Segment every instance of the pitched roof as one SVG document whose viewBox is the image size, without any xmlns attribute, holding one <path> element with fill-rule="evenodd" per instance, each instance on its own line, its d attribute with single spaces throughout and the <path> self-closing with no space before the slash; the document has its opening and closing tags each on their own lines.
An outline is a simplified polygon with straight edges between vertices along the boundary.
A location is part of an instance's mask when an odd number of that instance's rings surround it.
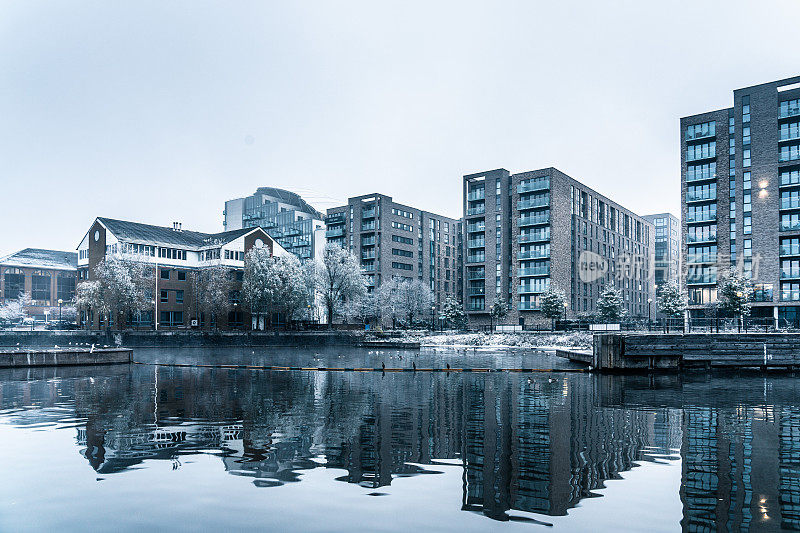
<svg viewBox="0 0 800 533">
<path fill-rule="evenodd" d="M 186 230 L 176 230 L 172 228 L 106 218 L 98 217 L 99 221 L 119 240 L 127 242 L 152 243 L 167 246 L 198 248 L 208 246 L 225 244 L 253 231 L 259 228 L 247 228 L 211 234 Z"/>
<path fill-rule="evenodd" d="M 64 270 L 73 270 L 77 268 L 78 254 L 74 252 L 61 251 L 32 248 L 27 248 L 20 251 L 2 258 L 0 258 L 0 264 L 10 266 L 32 268 Z"/>
</svg>

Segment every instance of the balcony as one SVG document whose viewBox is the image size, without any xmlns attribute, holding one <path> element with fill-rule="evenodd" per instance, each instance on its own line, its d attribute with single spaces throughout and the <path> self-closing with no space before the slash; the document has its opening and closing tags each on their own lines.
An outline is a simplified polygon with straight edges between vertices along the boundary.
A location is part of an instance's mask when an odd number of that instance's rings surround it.
<svg viewBox="0 0 800 533">
<path fill-rule="evenodd" d="M 699 193 L 686 192 L 686 202 L 697 202 L 708 201 L 717 199 L 716 190 L 712 191 L 708 191 Z"/>
<path fill-rule="evenodd" d="M 686 242 L 689 243 L 717 242 L 717 237 L 716 233 L 710 233 L 708 234 L 695 235 L 687 234 L 686 238 Z"/>
<path fill-rule="evenodd" d="M 329 225 L 333 225 L 344 222 L 344 213 L 334 213 L 336 214 L 331 214 L 325 217 L 325 222 Z"/>
<path fill-rule="evenodd" d="M 707 160 L 716 159 L 716 151 L 714 147 L 713 149 L 697 150 L 687 150 L 686 158 L 686 162 L 694 162 L 703 160 Z"/>
<path fill-rule="evenodd" d="M 362 239 L 361 245 L 364 246 L 374 246 L 376 242 L 376 240 L 374 236 L 373 236 L 366 238 Z"/>
<path fill-rule="evenodd" d="M 518 259 L 522 260 L 527 259 L 541 259 L 550 257 L 549 250 L 547 251 L 520 251 L 518 255 Z"/>
<path fill-rule="evenodd" d="M 467 311 L 470 312 L 476 312 L 485 311 L 485 302 L 481 302 L 483 303 L 474 303 L 467 304 Z"/>
<path fill-rule="evenodd" d="M 549 189 L 550 185 L 550 181 L 549 177 L 542 177 L 538 178 L 535 178 L 523 181 L 518 184 L 517 191 L 520 195 L 521 194 L 534 191 L 543 190 Z"/>
<path fill-rule="evenodd" d="M 478 222 L 467 224 L 467 232 L 470 233 L 481 232 L 485 231 L 485 222 L 481 221 L 482 222 Z"/>
<path fill-rule="evenodd" d="M 717 221 L 716 212 L 702 212 L 698 213 L 691 213 L 687 214 L 687 223 L 691 223 L 706 222 Z"/>
<path fill-rule="evenodd" d="M 781 289 L 781 301 L 800 301 L 800 289 Z"/>
<path fill-rule="evenodd" d="M 539 242 L 545 242 L 550 240 L 550 231 L 541 231 L 537 232 L 533 232 L 519 235 L 518 242 L 522 244 L 528 243 Z"/>
<path fill-rule="evenodd" d="M 534 225 L 549 224 L 550 220 L 550 213 L 549 212 L 538 215 L 523 216 L 518 219 L 518 223 L 519 227 L 531 226 Z"/>
<path fill-rule="evenodd" d="M 467 242 L 467 247 L 470 248 L 484 248 L 485 246 L 485 241 L 484 237 L 479 239 L 468 239 Z"/>
<path fill-rule="evenodd" d="M 328 238 L 339 237 L 344 235 L 344 227 L 342 226 L 343 227 L 339 227 L 331 228 L 326 230 L 326 237 Z"/>
<path fill-rule="evenodd" d="M 470 296 L 481 296 L 485 295 L 485 287 L 468 287 L 467 290 L 467 295 Z"/>
<path fill-rule="evenodd" d="M 474 280 L 485 279 L 485 270 L 480 269 L 482 270 L 468 270 L 467 273 L 467 279 L 470 280 Z"/>
<path fill-rule="evenodd" d="M 373 259 L 377 256 L 374 249 L 369 249 L 371 250 L 366 250 L 362 251 L 361 258 L 365 260 L 369 259 Z"/>
<path fill-rule="evenodd" d="M 717 262 L 717 253 L 698 253 L 696 254 L 687 254 L 686 259 L 687 264 L 694 264 L 713 263 Z"/>
<path fill-rule="evenodd" d="M 542 284 L 519 284 L 518 294 L 540 294 L 546 292 L 546 287 Z"/>
<path fill-rule="evenodd" d="M 520 200 L 517 204 L 517 209 L 520 210 L 533 209 L 537 208 L 546 207 L 550 205 L 550 199 L 549 195 L 545 195 L 547 196 L 529 198 L 524 200 Z"/>
<path fill-rule="evenodd" d="M 476 201 L 485 199 L 485 189 L 481 188 L 482 189 L 477 189 L 469 192 L 467 196 L 468 201 Z"/>
<path fill-rule="evenodd" d="M 785 162 L 794 161 L 800 159 L 800 145 L 792 145 L 790 146 L 784 146 L 780 149 L 779 156 L 779 162 Z"/>
<path fill-rule="evenodd" d="M 779 229 L 782 231 L 789 231 L 800 230 L 800 220 L 789 220 L 787 221 L 781 221 Z"/>
<path fill-rule="evenodd" d="M 481 263 L 485 262 L 485 254 L 477 254 L 475 255 L 468 255 L 465 260 L 465 262 L 469 264 L 472 263 Z"/>
<path fill-rule="evenodd" d="M 800 279 L 800 269 L 791 269 L 787 270 L 785 269 L 781 269 L 780 274 L 780 279 Z"/>
<path fill-rule="evenodd" d="M 481 215 L 485 213 L 485 205 L 480 205 L 480 206 L 469 208 L 467 210 L 467 216 Z"/>
<path fill-rule="evenodd" d="M 708 171 L 693 172 L 692 174 L 686 173 L 686 182 L 689 183 L 700 181 L 711 180 L 716 180 L 717 178 L 716 172 L 712 173 L 710 170 Z"/>
<path fill-rule="evenodd" d="M 796 128 L 792 128 L 786 129 L 787 128 L 782 128 L 779 134 L 779 142 L 789 141 L 796 140 L 800 139 L 800 129 Z"/>
<path fill-rule="evenodd" d="M 800 244 L 784 244 L 780 246 L 780 256 L 795 256 L 800 255 Z"/>
<path fill-rule="evenodd" d="M 790 197 L 788 198 L 781 198 L 780 207 L 781 210 L 797 209 L 800 208 L 800 197 Z"/>
<path fill-rule="evenodd" d="M 363 223 L 361 226 L 361 231 L 374 231 L 376 227 L 376 225 L 374 221 L 372 221 L 368 223 Z"/>
<path fill-rule="evenodd" d="M 779 110 L 778 119 L 788 118 L 796 116 L 800 116 L 800 104 L 794 104 L 792 105 L 781 105 Z"/>
<path fill-rule="evenodd" d="M 376 209 L 373 207 L 366 209 L 362 209 L 362 219 L 367 219 L 374 218 L 376 214 Z"/>
<path fill-rule="evenodd" d="M 717 278 L 716 274 L 705 274 L 707 275 L 687 276 L 686 281 L 687 285 L 712 284 L 717 284 Z"/>
<path fill-rule="evenodd" d="M 535 276 L 550 276 L 550 266 L 543 266 L 545 267 L 523 268 L 518 268 L 518 277 Z"/>
<path fill-rule="evenodd" d="M 521 311 L 536 311 L 540 310 L 540 306 L 538 304 L 531 302 L 520 302 L 518 306 L 518 310 Z"/>
</svg>

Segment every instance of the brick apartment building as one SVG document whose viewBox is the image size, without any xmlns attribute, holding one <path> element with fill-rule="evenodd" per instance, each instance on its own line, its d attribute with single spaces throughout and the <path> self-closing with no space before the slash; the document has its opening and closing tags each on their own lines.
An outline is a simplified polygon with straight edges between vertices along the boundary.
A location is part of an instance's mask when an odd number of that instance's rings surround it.
<svg viewBox="0 0 800 533">
<path fill-rule="evenodd" d="M 465 242 L 464 263 L 464 291 L 467 314 L 472 324 L 488 324 L 490 307 L 501 298 L 508 306 L 507 324 L 522 325 L 542 322 L 539 300 L 552 284 L 565 292 L 568 304 L 565 313 L 568 317 L 596 313 L 596 300 L 607 283 L 620 289 L 628 316 L 645 318 L 653 314 L 654 289 L 653 274 L 654 227 L 644 219 L 554 168 L 547 168 L 515 174 L 499 169 L 463 176 L 463 194 Z"/>
<path fill-rule="evenodd" d="M 216 327 L 227 329 L 241 329 L 262 328 L 263 324 L 253 325 L 248 312 L 241 307 L 240 294 L 245 254 L 254 246 L 265 246 L 276 256 L 289 254 L 261 228 L 245 228 L 214 234 L 183 230 L 178 222 L 172 228 L 97 217 L 78 246 L 77 271 L 78 282 L 93 279 L 95 266 L 108 256 L 112 255 L 144 263 L 153 268 L 153 291 L 148 295 L 152 300 L 153 310 L 142 313 L 140 317 L 122 317 L 126 324 L 114 324 L 114 318 L 103 317 L 89 309 L 80 310 L 79 317 L 82 325 L 97 328 L 126 326 L 130 327 L 164 329 L 189 328 L 212 328 L 212 319 L 206 318 L 195 301 L 192 288 L 194 277 L 202 269 L 221 265 L 229 268 L 229 275 L 234 284 L 229 296 L 230 310 Z"/>
<path fill-rule="evenodd" d="M 23 294 L 27 294 L 32 300 L 31 305 L 25 309 L 28 315 L 38 321 L 58 318 L 59 305 L 71 305 L 75 294 L 78 253 L 32 248 L 28 248 L 0 259 L 0 305 L 16 299 Z"/>
<path fill-rule="evenodd" d="M 369 194 L 348 199 L 347 205 L 328 209 L 326 219 L 327 229 L 326 236 L 329 243 L 335 243 L 351 250 L 359 259 L 364 273 L 368 281 L 368 290 L 375 290 L 383 281 L 395 278 L 421 280 L 432 288 L 437 313 L 449 295 L 456 298 L 459 294 L 461 221 L 394 202 L 390 196 L 379 194 Z"/>
<path fill-rule="evenodd" d="M 734 90 L 732 107 L 680 118 L 682 219 L 682 245 L 686 274 L 684 286 L 688 294 L 690 316 L 704 317 L 716 300 L 719 281 L 732 265 L 751 279 L 754 289 L 753 316 L 795 322 L 800 318 L 800 76 Z"/>
</svg>

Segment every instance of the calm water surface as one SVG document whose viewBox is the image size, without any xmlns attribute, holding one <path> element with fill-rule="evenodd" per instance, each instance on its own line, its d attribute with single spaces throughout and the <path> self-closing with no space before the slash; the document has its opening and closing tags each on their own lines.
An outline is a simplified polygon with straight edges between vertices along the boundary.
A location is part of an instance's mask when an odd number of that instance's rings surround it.
<svg viewBox="0 0 800 533">
<path fill-rule="evenodd" d="M 517 352 L 314 350 L 138 350 L 135 358 L 154 365 L 0 371 L 0 531 L 87 530 L 118 531 L 168 530 L 175 531 L 267 530 L 284 531 L 546 531 L 719 531 L 800 529 L 800 386 L 796 377 L 748 375 L 632 376 L 614 377 L 579 374 L 476 374 L 292 372 L 163 367 L 163 363 L 195 360 L 313 366 L 417 366 L 544 367 L 569 365 L 546 355 Z"/>
</svg>

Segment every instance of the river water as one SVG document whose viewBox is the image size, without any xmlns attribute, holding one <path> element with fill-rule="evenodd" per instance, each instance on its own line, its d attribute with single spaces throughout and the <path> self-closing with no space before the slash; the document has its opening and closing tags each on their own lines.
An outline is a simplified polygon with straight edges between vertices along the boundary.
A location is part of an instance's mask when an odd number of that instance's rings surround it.
<svg viewBox="0 0 800 533">
<path fill-rule="evenodd" d="M 436 367 L 563 368 L 572 366 L 545 354 L 515 351 L 425 350 L 421 352 L 350 350 L 136 350 L 135 359 L 146 364 L 100 367 L 0 370 L 0 531 L 211 531 L 234 530 L 289 531 L 719 531 L 800 529 L 800 383 L 792 375 L 704 374 L 645 376 L 601 376 L 571 373 L 414 373 L 274 371 L 166 366 L 186 362 L 304 366 Z"/>
</svg>

